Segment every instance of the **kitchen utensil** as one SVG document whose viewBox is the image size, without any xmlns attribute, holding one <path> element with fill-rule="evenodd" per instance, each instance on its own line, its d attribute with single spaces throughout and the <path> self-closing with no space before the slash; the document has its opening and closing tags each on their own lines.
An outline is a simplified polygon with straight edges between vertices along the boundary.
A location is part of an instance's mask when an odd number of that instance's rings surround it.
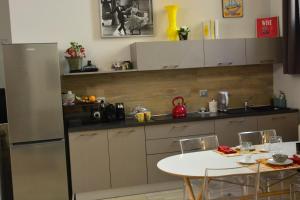
<svg viewBox="0 0 300 200">
<path fill-rule="evenodd" d="M 229 92 L 227 91 L 219 91 L 218 96 L 218 107 L 219 111 L 224 112 L 226 112 L 228 110 L 229 102 Z"/>
<path fill-rule="evenodd" d="M 185 105 L 184 98 L 180 96 L 178 96 L 174 98 L 172 102 L 173 104 L 173 110 L 172 112 L 174 120 L 176 118 L 185 118 L 187 115 L 187 111 Z M 176 106 L 176 102 L 177 100 L 181 100 L 181 102 L 178 102 Z"/>
<path fill-rule="evenodd" d="M 209 112 L 215 113 L 218 111 L 217 104 L 218 106 L 217 100 L 216 102 L 213 98 L 212 101 L 209 102 Z"/>
</svg>

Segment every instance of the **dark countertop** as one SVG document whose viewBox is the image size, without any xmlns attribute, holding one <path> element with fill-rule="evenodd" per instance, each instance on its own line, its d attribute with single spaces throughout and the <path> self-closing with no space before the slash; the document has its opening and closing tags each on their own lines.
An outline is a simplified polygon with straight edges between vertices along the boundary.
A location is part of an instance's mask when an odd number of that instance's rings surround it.
<svg viewBox="0 0 300 200">
<path fill-rule="evenodd" d="M 242 117 L 259 116 L 268 115 L 289 113 L 293 113 L 298 112 L 298 109 L 293 109 L 289 108 L 285 109 L 276 109 L 269 107 L 268 109 L 258 110 L 252 110 L 248 112 L 240 112 L 241 109 L 234 109 L 230 110 L 226 113 L 221 112 L 215 113 L 198 113 L 200 112 L 188 113 L 187 118 L 181 119 L 173 119 L 171 115 L 152 116 L 152 120 L 144 123 L 138 123 L 134 118 L 129 118 L 124 121 L 104 122 L 99 122 L 95 123 L 90 121 L 87 115 L 65 116 L 65 122 L 68 127 L 68 133 L 77 132 L 87 131 L 94 130 L 99 130 L 120 128 L 137 127 L 144 126 L 157 125 L 171 123 L 175 123 L 188 122 L 210 120 L 221 119 Z"/>
</svg>

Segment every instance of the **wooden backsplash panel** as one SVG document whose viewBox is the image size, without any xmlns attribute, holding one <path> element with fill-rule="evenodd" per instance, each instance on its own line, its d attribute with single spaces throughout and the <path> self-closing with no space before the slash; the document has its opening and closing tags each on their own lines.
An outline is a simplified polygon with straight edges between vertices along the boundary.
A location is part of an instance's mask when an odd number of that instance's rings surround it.
<svg viewBox="0 0 300 200">
<path fill-rule="evenodd" d="M 155 114 L 168 113 L 172 110 L 172 106 L 171 102 L 173 97 L 181 95 L 185 98 L 187 106 L 189 112 L 197 111 L 201 107 L 208 105 L 208 101 L 212 98 L 216 98 L 219 90 L 226 90 L 230 92 L 230 107 L 241 107 L 245 99 L 251 98 L 250 104 L 261 105 L 268 105 L 273 94 L 273 65 L 257 65 L 255 66 L 245 66 L 217 67 L 193 69 L 171 70 L 159 71 L 137 72 L 110 74 L 88 75 L 63 77 L 62 82 L 62 87 L 63 91 L 72 90 L 77 96 L 88 95 L 104 96 L 110 103 L 125 102 L 127 112 L 132 110 L 136 105 L 142 105 L 150 109 Z M 199 89 L 208 89 L 209 97 L 207 98 L 199 97 Z"/>
</svg>

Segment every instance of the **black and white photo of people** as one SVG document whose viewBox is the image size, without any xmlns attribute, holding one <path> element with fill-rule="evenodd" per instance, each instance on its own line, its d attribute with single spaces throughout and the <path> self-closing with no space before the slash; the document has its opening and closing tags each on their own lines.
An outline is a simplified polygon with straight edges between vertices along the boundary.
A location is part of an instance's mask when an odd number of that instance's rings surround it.
<svg viewBox="0 0 300 200">
<path fill-rule="evenodd" d="M 152 4 L 152 0 L 100 0 L 101 14 L 101 27 L 102 37 L 118 37 L 141 36 L 153 36 L 153 19 Z"/>
</svg>

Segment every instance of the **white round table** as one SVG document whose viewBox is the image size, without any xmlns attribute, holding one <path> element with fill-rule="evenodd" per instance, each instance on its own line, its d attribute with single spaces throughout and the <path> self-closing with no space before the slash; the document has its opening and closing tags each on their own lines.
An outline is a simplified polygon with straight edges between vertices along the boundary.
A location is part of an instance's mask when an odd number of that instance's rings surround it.
<svg viewBox="0 0 300 200">
<path fill-rule="evenodd" d="M 190 182 L 190 179 L 201 178 L 205 178 L 205 170 L 208 168 L 212 169 L 233 168 L 242 166 L 237 163 L 243 157 L 239 156 L 234 156 L 230 157 L 222 155 L 214 151 L 200 151 L 196 152 L 181 154 L 165 158 L 161 160 L 157 163 L 157 167 L 162 171 L 175 176 L 181 176 L 184 180 L 190 195 L 190 199 L 194 200 L 195 198 Z M 287 142 L 282 144 L 282 153 L 292 156 L 296 153 L 296 142 Z M 258 154 L 254 154 L 252 155 L 254 159 L 268 158 L 271 157 L 271 153 L 260 153 Z M 214 174 L 217 176 L 222 176 L 229 175 L 224 173 L 221 169 L 219 174 Z M 244 169 L 241 173 L 245 172 L 246 173 L 250 171 L 250 169 Z M 256 148 L 262 148 L 260 145 Z"/>
</svg>

